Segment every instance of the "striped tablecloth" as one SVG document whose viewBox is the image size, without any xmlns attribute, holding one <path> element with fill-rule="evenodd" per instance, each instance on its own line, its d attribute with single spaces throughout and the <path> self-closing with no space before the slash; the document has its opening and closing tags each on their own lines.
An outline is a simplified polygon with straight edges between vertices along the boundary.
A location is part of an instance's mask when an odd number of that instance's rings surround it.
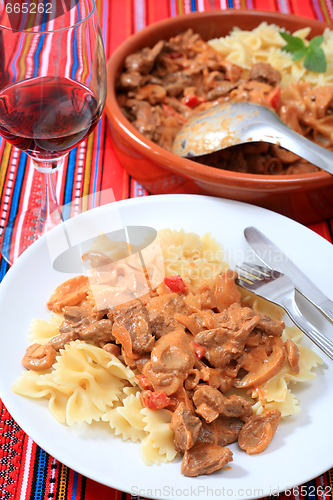
<svg viewBox="0 0 333 500">
<path fill-rule="evenodd" d="M 32 441 L 18 426 L 0 401 L 0 499 L 35 500 L 51 499 L 58 500 L 97 500 L 130 499 L 131 495 L 120 492 L 97 483 L 73 471 L 49 455 Z M 232 8 L 237 9 L 252 9 L 290 13 L 329 22 L 333 20 L 333 0 L 96 0 L 101 23 L 107 57 L 111 55 L 115 48 L 134 32 L 138 31 L 147 25 L 168 17 L 197 11 Z M 65 163 L 65 167 L 58 173 L 56 190 L 61 206 L 77 198 L 112 187 L 117 200 L 148 195 L 146 191 L 122 169 L 114 153 L 106 118 L 104 115 L 96 129 L 89 138 L 70 153 Z M 34 171 L 30 159 L 0 138 L 0 192 L 1 198 L 0 211 L 1 217 L 0 224 L 1 230 L 9 218 L 20 212 L 23 207 L 32 206 L 40 196 L 40 174 Z M 333 489 L 333 468 L 330 471 L 304 485 L 280 495 L 281 498 L 297 499 L 304 497 L 325 499 L 332 498 L 328 491 Z M 333 241 L 333 220 L 314 224 L 309 227 L 331 242 Z M 0 260 L 0 280 L 8 270 L 7 262 Z M 322 491 L 326 492 L 323 498 Z"/>
</svg>

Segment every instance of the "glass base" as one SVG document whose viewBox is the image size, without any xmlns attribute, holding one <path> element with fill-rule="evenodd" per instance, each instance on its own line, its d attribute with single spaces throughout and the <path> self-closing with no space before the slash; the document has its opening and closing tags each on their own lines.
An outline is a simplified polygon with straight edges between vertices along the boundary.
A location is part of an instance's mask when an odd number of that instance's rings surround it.
<svg viewBox="0 0 333 500">
<path fill-rule="evenodd" d="M 44 218 L 45 213 L 41 207 L 34 207 L 9 220 L 4 229 L 0 239 L 0 251 L 2 256 L 10 265 L 34 242 L 53 228 L 62 222 L 61 212 L 55 211 Z"/>
</svg>

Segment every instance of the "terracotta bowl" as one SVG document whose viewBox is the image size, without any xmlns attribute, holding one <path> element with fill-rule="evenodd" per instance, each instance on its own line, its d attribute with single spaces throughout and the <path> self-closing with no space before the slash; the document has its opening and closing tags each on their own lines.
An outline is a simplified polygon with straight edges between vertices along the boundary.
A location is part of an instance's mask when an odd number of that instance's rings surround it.
<svg viewBox="0 0 333 500">
<path fill-rule="evenodd" d="M 200 33 L 204 40 L 227 35 L 235 25 L 244 29 L 253 29 L 261 22 L 274 23 L 292 32 L 306 26 L 311 27 L 311 36 L 319 35 L 327 25 L 316 20 L 275 13 L 252 11 L 214 11 L 190 14 L 172 18 L 153 24 L 127 39 L 113 54 L 107 63 L 108 79 L 108 93 L 106 107 L 117 157 L 127 172 L 152 194 L 179 193 L 202 193 L 246 202 L 264 207 L 286 215 L 302 223 L 310 223 L 328 218 L 333 216 L 333 176 L 323 171 L 303 175 L 273 176 L 248 174 L 226 171 L 196 163 L 177 156 L 160 147 L 140 134 L 124 116 L 116 100 L 115 84 L 122 70 L 125 57 L 147 46 L 151 47 L 161 39 L 167 39 L 180 33 L 191 27 L 196 32 Z"/>
</svg>

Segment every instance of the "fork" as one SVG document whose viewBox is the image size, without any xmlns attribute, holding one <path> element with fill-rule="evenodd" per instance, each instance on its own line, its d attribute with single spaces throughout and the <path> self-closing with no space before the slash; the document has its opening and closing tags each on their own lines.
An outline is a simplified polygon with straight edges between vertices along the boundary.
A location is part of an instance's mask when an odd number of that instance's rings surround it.
<svg viewBox="0 0 333 500">
<path fill-rule="evenodd" d="M 297 327 L 301 330 L 333 361 L 333 342 L 324 335 L 318 330 L 303 316 L 296 303 L 295 298 L 295 289 L 291 279 L 287 276 L 273 269 L 270 269 L 260 266 L 244 263 L 240 266 L 236 266 L 238 272 L 238 276 L 236 283 L 245 289 L 282 307 Z"/>
</svg>

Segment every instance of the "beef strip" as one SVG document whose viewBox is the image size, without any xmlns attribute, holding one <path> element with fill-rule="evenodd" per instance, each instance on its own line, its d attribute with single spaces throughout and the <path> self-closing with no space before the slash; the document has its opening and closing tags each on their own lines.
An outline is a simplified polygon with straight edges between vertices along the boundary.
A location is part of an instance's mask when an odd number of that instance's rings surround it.
<svg viewBox="0 0 333 500">
<path fill-rule="evenodd" d="M 174 444 L 176 451 L 184 453 L 194 445 L 196 441 L 200 431 L 201 425 L 202 425 L 200 419 L 191 413 L 186 407 L 184 403 L 180 403 L 177 407 L 173 414 L 172 419 L 170 424 L 170 428 L 174 431 Z"/>
<path fill-rule="evenodd" d="M 82 340 L 92 340 L 98 344 L 102 344 L 111 342 L 115 340 L 112 334 L 112 330 L 113 322 L 109 319 L 101 319 L 103 320 L 93 322 L 86 328 L 80 332 L 79 337 Z"/>
<path fill-rule="evenodd" d="M 48 343 L 50 345 L 57 351 L 64 348 L 67 343 L 77 340 L 79 337 L 79 333 L 74 330 L 72 332 L 68 333 L 64 333 L 57 335 L 51 339 Z"/>
<path fill-rule="evenodd" d="M 223 402 L 224 397 L 221 392 L 217 389 L 213 387 L 206 385 L 201 385 L 196 388 L 192 399 L 196 407 L 196 413 L 203 417 L 208 424 L 218 417 L 220 412 L 219 409 Z"/>
<path fill-rule="evenodd" d="M 174 97 L 166 97 L 164 100 L 166 104 L 173 108 L 176 111 L 181 114 L 184 119 L 188 119 L 193 113 L 193 111 L 188 106 L 184 104 L 176 98 Z"/>
<path fill-rule="evenodd" d="M 112 315 L 114 322 L 121 325 L 129 332 L 132 342 L 133 350 L 140 354 L 143 354 L 152 350 L 154 346 L 155 342 L 151 329 L 146 307 L 138 300 L 132 300 L 112 310 Z"/>
<path fill-rule="evenodd" d="M 260 320 L 259 316 L 251 309 L 247 307 L 241 307 L 237 302 L 228 308 L 227 314 L 227 318 L 223 326 L 210 330 L 200 332 L 195 337 L 194 341 L 199 344 L 204 346 L 206 350 L 205 357 L 213 367 L 219 368 L 223 368 L 233 359 L 235 359 L 243 352 L 247 339 L 252 331 L 258 324 Z"/>
<path fill-rule="evenodd" d="M 169 97 L 175 97 L 179 96 L 183 92 L 185 88 L 192 85 L 192 80 L 190 76 L 184 74 L 183 72 L 178 71 L 167 75 L 162 79 L 163 85 Z"/>
<path fill-rule="evenodd" d="M 195 364 L 195 368 L 199 370 L 200 380 L 207 382 L 208 385 L 219 389 L 223 393 L 230 389 L 233 387 L 234 377 L 227 376 L 222 369 L 218 368 L 212 368 L 208 366 L 200 360 L 196 360 Z"/>
<path fill-rule="evenodd" d="M 268 84 L 274 86 L 278 84 L 281 80 L 281 74 L 268 63 L 260 62 L 253 65 L 250 71 L 249 76 L 249 80 L 253 80 Z"/>
<path fill-rule="evenodd" d="M 60 333 L 68 333 L 74 330 L 77 332 L 88 326 L 91 323 L 92 319 L 90 312 L 87 308 L 78 306 L 67 306 L 63 308 L 64 322 L 60 325 L 59 330 Z"/>
<path fill-rule="evenodd" d="M 128 71 L 121 74 L 119 83 L 119 87 L 124 90 L 133 90 L 139 87 L 141 83 L 142 79 L 142 77 L 140 73 L 136 71 Z"/>
<path fill-rule="evenodd" d="M 244 424 L 244 423 L 240 418 L 236 417 L 227 417 L 221 414 L 217 419 L 210 423 L 209 424 L 202 420 L 202 424 L 197 441 L 201 442 L 205 442 L 217 444 L 221 446 L 225 446 L 234 442 L 237 441 L 240 432 Z"/>
<path fill-rule="evenodd" d="M 138 72 L 142 75 L 147 75 L 152 69 L 154 65 L 156 59 L 164 48 L 165 41 L 161 40 L 151 49 L 147 48 L 142 49 L 141 51 L 130 55 L 126 57 L 125 62 L 125 68 L 130 71 Z"/>
<path fill-rule="evenodd" d="M 195 335 L 201 331 L 206 329 L 213 328 L 217 325 L 214 320 L 214 315 L 206 311 L 201 311 L 189 315 L 179 314 L 175 314 L 175 318 L 178 322 L 184 326 L 194 335 Z"/>
<path fill-rule="evenodd" d="M 232 81 L 225 80 L 220 82 L 217 85 L 207 93 L 207 98 L 209 101 L 214 100 L 220 97 L 225 96 L 230 93 L 230 91 L 237 87 L 238 83 L 240 82 L 234 83 L 230 82 Z"/>
<path fill-rule="evenodd" d="M 221 414 L 227 417 L 233 417 L 248 418 L 253 415 L 251 403 L 240 396 L 234 395 L 225 396 L 216 388 L 203 384 L 198 386 L 193 395 L 193 401 L 196 407 L 196 412 L 204 418 L 207 423 L 211 423 L 213 421 Z"/>
<path fill-rule="evenodd" d="M 188 307 L 185 302 L 183 297 L 175 293 L 169 293 L 164 295 L 153 297 L 147 306 L 150 323 L 152 331 L 156 338 L 158 338 L 176 329 L 183 328 L 185 328 L 179 324 L 174 318 L 177 313 L 182 314 L 186 314 L 188 311 Z"/>
<path fill-rule="evenodd" d="M 63 308 L 64 322 L 60 325 L 59 330 L 60 335 L 53 339 L 55 341 L 55 345 L 60 342 L 62 348 L 66 343 L 80 338 L 81 333 L 93 323 L 102 319 L 105 315 L 105 311 L 94 311 L 90 310 L 85 307 L 75 306 L 67 306 Z M 67 342 L 64 340 L 67 338 Z"/>
<path fill-rule="evenodd" d="M 220 414 L 221 414 L 227 417 L 238 417 L 242 420 L 246 420 L 253 415 L 252 403 L 241 396 L 234 394 L 226 396 L 222 403 L 220 407 Z"/>
<path fill-rule="evenodd" d="M 157 108 L 152 106 L 146 101 L 142 101 L 134 99 L 129 99 L 126 104 L 127 107 L 129 107 L 131 112 L 135 115 L 136 119 L 132 123 L 137 129 L 140 132 L 144 135 L 149 139 L 153 139 L 157 127 L 161 124 L 161 120 Z"/>
<path fill-rule="evenodd" d="M 190 449 L 185 451 L 181 466 L 181 473 L 186 476 L 191 477 L 195 477 L 201 475 L 206 475 L 221 469 L 233 459 L 233 453 L 228 449 L 214 444 L 206 443 L 199 443 Z"/>
<path fill-rule="evenodd" d="M 260 321 L 257 326 L 257 329 L 262 332 L 269 336 L 281 336 L 285 327 L 284 321 L 280 321 L 270 317 L 264 314 L 260 314 Z"/>
</svg>

